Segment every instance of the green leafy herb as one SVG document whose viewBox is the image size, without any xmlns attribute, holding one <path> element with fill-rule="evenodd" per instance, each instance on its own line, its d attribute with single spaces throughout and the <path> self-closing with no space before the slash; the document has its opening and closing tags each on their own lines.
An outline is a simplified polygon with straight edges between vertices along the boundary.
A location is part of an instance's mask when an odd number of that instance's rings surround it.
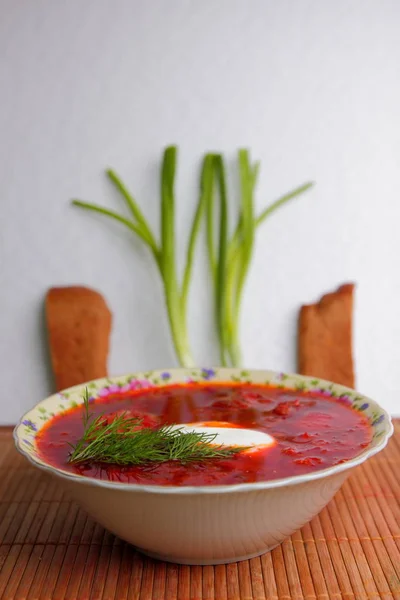
<svg viewBox="0 0 400 600">
<path fill-rule="evenodd" d="M 256 218 L 254 206 L 254 194 L 260 163 L 251 164 L 248 150 L 239 150 L 238 159 L 241 199 L 239 216 L 236 227 L 231 237 L 228 228 L 229 204 L 224 160 L 221 154 L 208 153 L 204 156 L 201 173 L 199 197 L 187 243 L 186 261 L 182 278 L 178 275 L 176 261 L 175 208 L 175 184 L 177 160 L 177 147 L 171 146 L 164 150 L 161 172 L 160 190 L 161 204 L 160 242 L 158 242 L 138 204 L 114 170 L 106 170 L 107 176 L 122 196 L 130 214 L 130 218 L 104 207 L 79 200 L 72 201 L 75 206 L 104 215 L 124 225 L 141 240 L 150 250 L 161 277 L 172 340 L 179 363 L 185 367 L 194 367 L 195 363 L 190 347 L 187 323 L 187 306 L 196 246 L 201 223 L 205 215 L 207 238 L 207 249 L 214 292 L 215 316 L 220 348 L 221 365 L 241 366 L 241 352 L 239 340 L 240 309 L 245 285 L 254 251 L 255 234 L 257 227 L 283 205 L 308 190 L 313 184 L 309 182 L 288 193 L 271 204 Z M 215 228 L 215 190 L 219 191 L 219 227 Z M 218 228 L 218 243 L 213 239 Z"/>
<path fill-rule="evenodd" d="M 244 447 L 230 447 L 218 445 L 214 443 L 216 435 L 196 432 L 188 432 L 168 426 L 164 426 L 158 429 L 141 428 L 142 423 L 141 419 L 128 417 L 124 414 L 118 416 L 108 424 L 102 416 L 94 418 L 89 412 L 89 394 L 86 388 L 84 398 L 84 405 L 83 418 L 84 432 L 80 440 L 73 446 L 69 459 L 69 463 L 78 464 L 91 462 L 120 465 L 141 465 L 161 463 L 171 460 L 186 463 L 211 459 L 226 458 L 244 450 Z"/>
</svg>

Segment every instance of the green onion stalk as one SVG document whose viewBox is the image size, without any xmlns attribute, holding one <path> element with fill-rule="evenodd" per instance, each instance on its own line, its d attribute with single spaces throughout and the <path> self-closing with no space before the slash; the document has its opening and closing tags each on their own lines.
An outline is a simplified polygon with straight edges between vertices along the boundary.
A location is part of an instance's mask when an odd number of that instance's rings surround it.
<svg viewBox="0 0 400 600">
<path fill-rule="evenodd" d="M 307 182 L 281 197 L 266 208 L 257 216 L 255 212 L 254 194 L 259 170 L 259 162 L 251 164 L 249 152 L 241 148 L 238 153 L 238 164 L 240 187 L 240 205 L 236 228 L 230 238 L 227 232 L 228 214 L 229 203 L 227 199 L 226 170 L 222 154 L 214 155 L 214 168 L 219 196 L 219 249 L 217 254 L 214 242 L 215 201 L 213 197 L 209 198 L 206 220 L 209 263 L 214 289 L 215 314 L 220 350 L 220 361 L 223 366 L 242 366 L 242 356 L 239 339 L 240 310 L 245 286 L 254 251 L 255 232 L 259 225 L 285 204 L 310 189 L 314 183 Z"/>
<path fill-rule="evenodd" d="M 130 213 L 130 219 L 102 206 L 78 200 L 72 200 L 73 205 L 101 214 L 117 221 L 125 226 L 140 239 L 147 246 L 153 257 L 162 281 L 169 324 L 175 351 L 180 365 L 186 367 L 191 367 L 195 366 L 189 343 L 187 324 L 187 303 L 196 244 L 205 206 L 213 192 L 213 181 L 212 160 L 211 155 L 205 158 L 203 164 L 200 185 L 200 194 L 191 229 L 188 243 L 186 261 L 183 278 L 181 286 L 178 279 L 175 252 L 175 192 L 174 188 L 176 171 L 177 147 L 171 146 L 165 149 L 163 157 L 161 172 L 161 239 L 158 243 L 145 217 L 138 204 L 116 173 L 112 170 L 107 170 L 106 174 L 120 193 L 125 202 Z"/>
<path fill-rule="evenodd" d="M 74 205 L 103 215 L 124 225 L 149 248 L 161 277 L 170 329 L 175 352 L 181 367 L 195 367 L 189 341 L 187 322 L 187 306 L 195 253 L 200 227 L 204 217 L 206 221 L 207 248 L 214 293 L 216 328 L 218 333 L 221 365 L 240 366 L 242 361 L 239 339 L 240 308 L 244 289 L 253 253 L 256 228 L 280 207 L 309 189 L 313 183 L 306 183 L 280 198 L 265 209 L 259 216 L 255 216 L 254 193 L 259 167 L 258 163 L 251 165 L 248 150 L 239 150 L 238 159 L 241 198 L 239 215 L 234 233 L 229 237 L 228 224 L 228 210 L 229 206 L 226 181 L 226 168 L 221 154 L 209 153 L 204 156 L 201 172 L 199 196 L 190 231 L 186 253 L 186 261 L 181 283 L 177 271 L 175 245 L 175 189 L 177 150 L 176 146 L 169 146 L 164 151 L 162 163 L 160 188 L 161 204 L 160 241 L 158 242 L 137 202 L 116 173 L 107 169 L 106 174 L 123 198 L 130 214 L 129 218 L 99 205 L 78 200 L 71 201 Z M 216 193 L 218 190 L 219 222 L 217 237 L 215 241 Z"/>
</svg>

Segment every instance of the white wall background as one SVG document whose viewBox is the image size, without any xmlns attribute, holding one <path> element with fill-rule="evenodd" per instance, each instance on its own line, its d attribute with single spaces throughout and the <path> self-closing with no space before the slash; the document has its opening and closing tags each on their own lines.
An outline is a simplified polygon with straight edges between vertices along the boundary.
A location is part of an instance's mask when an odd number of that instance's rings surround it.
<svg viewBox="0 0 400 600">
<path fill-rule="evenodd" d="M 115 0 L 18 0 L 0 0 L 0 259 L 1 263 L 0 338 L 1 421 L 11 424 L 26 409 L 51 391 L 43 319 L 43 297 L 52 285 L 82 283 L 101 290 L 115 314 L 110 373 L 175 365 L 157 273 L 147 252 L 121 228 L 70 206 L 69 199 L 76 196 L 117 208 L 123 205 L 103 175 L 103 167 L 114 166 L 134 191 L 154 227 L 158 225 L 158 170 L 161 148 L 175 141 L 179 146 L 179 244 L 183 250 L 194 203 L 200 155 L 208 149 L 221 149 L 233 160 L 237 147 L 247 145 L 263 163 L 257 198 L 260 209 L 283 192 L 311 178 L 317 182 L 316 189 L 277 214 L 259 230 L 256 253 L 245 297 L 242 335 L 246 366 L 294 370 L 297 308 L 349 279 L 357 282 L 355 348 L 359 388 L 400 415 L 400 3 L 396 0 L 201 0 Z M 191 296 L 190 328 L 199 363 L 208 365 L 217 361 L 204 261 L 199 261 Z"/>
</svg>

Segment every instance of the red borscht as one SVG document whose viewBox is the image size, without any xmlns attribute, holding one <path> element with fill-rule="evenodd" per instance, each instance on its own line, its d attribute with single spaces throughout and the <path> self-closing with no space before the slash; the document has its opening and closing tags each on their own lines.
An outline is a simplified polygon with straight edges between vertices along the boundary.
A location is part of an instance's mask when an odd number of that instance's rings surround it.
<svg viewBox="0 0 400 600">
<path fill-rule="evenodd" d="M 124 466 L 97 464 L 72 464 L 68 462 L 71 447 L 83 434 L 82 405 L 56 416 L 42 428 L 35 439 L 41 457 L 53 466 L 89 477 L 117 482 L 165 485 L 213 485 L 245 483 L 270 480 L 308 473 L 342 463 L 361 453 L 368 445 L 372 437 L 371 427 L 365 415 L 334 398 L 329 398 L 320 393 L 298 391 L 254 384 L 185 384 L 165 386 L 113 394 L 90 403 L 90 410 L 96 416 L 103 415 L 109 420 L 123 412 L 130 416 L 143 418 L 143 427 L 155 428 L 168 424 L 216 421 L 266 432 L 277 441 L 272 447 L 239 453 L 228 457 L 184 464 L 174 461 L 136 466 Z"/>
</svg>

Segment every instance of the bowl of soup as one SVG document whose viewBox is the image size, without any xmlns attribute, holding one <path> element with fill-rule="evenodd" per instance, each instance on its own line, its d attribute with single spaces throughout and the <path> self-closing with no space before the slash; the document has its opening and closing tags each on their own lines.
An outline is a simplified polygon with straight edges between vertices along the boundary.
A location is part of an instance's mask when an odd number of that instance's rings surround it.
<svg viewBox="0 0 400 600">
<path fill-rule="evenodd" d="M 315 516 L 330 500 L 354 468 L 384 448 L 393 431 L 390 417 L 376 402 L 349 388 L 315 378 L 260 370 L 204 368 L 161 370 L 93 381 L 58 393 L 40 402 L 23 416 L 13 432 L 17 448 L 33 465 L 56 477 L 75 501 L 103 526 L 151 557 L 183 564 L 220 564 L 248 559 L 269 551 Z M 176 450 L 160 462 L 127 460 L 122 464 L 113 464 L 114 454 L 100 461 L 88 455 L 79 462 L 71 462 L 72 452 L 83 439 L 88 413 L 96 422 L 96 436 L 123 418 L 139 423 L 152 440 L 161 430 L 179 428 L 223 433 L 218 447 L 213 436 L 213 448 L 234 448 L 231 454 L 181 461 Z M 99 442 L 100 457 L 104 446 Z"/>
</svg>

